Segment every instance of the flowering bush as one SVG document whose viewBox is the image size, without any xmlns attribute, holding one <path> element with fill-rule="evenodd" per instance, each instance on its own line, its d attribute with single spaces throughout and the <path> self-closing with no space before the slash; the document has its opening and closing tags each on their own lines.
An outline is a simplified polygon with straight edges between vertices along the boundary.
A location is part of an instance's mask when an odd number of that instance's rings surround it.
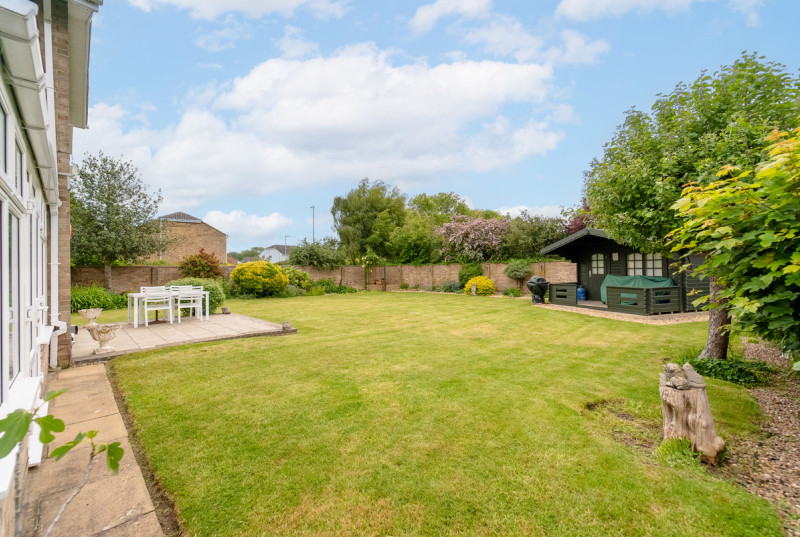
<svg viewBox="0 0 800 537">
<path fill-rule="evenodd" d="M 288 286 L 289 280 L 283 272 L 281 268 L 267 261 L 257 261 L 240 264 L 234 270 L 231 275 L 231 281 L 241 292 L 254 295 L 260 297 L 277 295 Z"/>
<path fill-rule="evenodd" d="M 478 276 L 469 280 L 465 286 L 464 289 L 465 294 L 471 294 L 471 289 L 473 282 L 476 287 L 476 295 L 493 295 L 495 291 L 494 281 L 484 276 Z"/>
<path fill-rule="evenodd" d="M 206 253 L 202 247 L 198 254 L 185 257 L 179 264 L 179 268 L 183 277 L 205 278 L 218 279 L 223 278 L 223 274 L 219 259 L 212 253 Z"/>
<path fill-rule="evenodd" d="M 498 255 L 503 235 L 509 231 L 510 223 L 508 219 L 487 218 L 479 217 L 456 216 L 452 222 L 443 224 L 435 228 L 435 232 L 442 240 L 444 245 L 442 253 L 447 257 L 464 259 L 471 261 L 487 261 Z"/>
<path fill-rule="evenodd" d="M 313 283 L 308 273 L 303 271 L 289 266 L 285 266 L 281 269 L 287 277 L 289 281 L 289 285 L 293 285 L 303 290 L 307 291 L 311 288 Z"/>
</svg>

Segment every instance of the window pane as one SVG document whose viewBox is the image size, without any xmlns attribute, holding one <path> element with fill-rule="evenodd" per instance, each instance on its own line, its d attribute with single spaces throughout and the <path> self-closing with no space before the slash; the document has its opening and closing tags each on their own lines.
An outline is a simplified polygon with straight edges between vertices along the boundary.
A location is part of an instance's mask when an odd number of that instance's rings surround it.
<svg viewBox="0 0 800 537">
<path fill-rule="evenodd" d="M 4 172 L 8 172 L 7 143 L 7 133 L 8 119 L 4 109 L 0 106 L 0 145 L 1 143 L 0 152 L 0 170 Z"/>
<path fill-rule="evenodd" d="M 651 276 L 663 276 L 663 268 L 662 259 L 659 254 L 647 254 L 646 259 L 646 275 Z"/>
<path fill-rule="evenodd" d="M 9 260 L 8 284 L 9 294 L 9 328 L 10 351 L 8 367 L 8 378 L 12 381 L 19 371 L 20 367 L 19 323 L 20 319 L 19 287 L 19 221 L 17 217 L 9 214 L 9 240 L 8 244 Z"/>
</svg>

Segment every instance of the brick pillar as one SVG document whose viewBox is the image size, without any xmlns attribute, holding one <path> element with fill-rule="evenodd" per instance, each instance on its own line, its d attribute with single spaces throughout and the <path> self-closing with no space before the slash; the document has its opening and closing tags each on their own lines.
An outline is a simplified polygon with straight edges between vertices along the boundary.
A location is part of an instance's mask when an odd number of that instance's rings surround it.
<svg viewBox="0 0 800 537">
<path fill-rule="evenodd" d="M 62 0 L 53 0 L 52 5 L 52 20 L 53 60 L 55 99 L 57 166 L 59 174 L 67 174 L 71 172 L 72 128 L 69 117 L 69 46 L 68 23 L 68 3 Z M 67 366 L 71 363 L 70 320 L 70 289 L 71 285 L 70 262 L 70 194 L 67 188 L 67 175 L 59 175 L 59 198 L 61 202 L 58 219 L 59 240 L 58 249 L 58 279 L 59 291 L 58 296 L 60 319 L 68 324 L 68 333 L 59 337 L 58 360 L 62 367 Z"/>
</svg>

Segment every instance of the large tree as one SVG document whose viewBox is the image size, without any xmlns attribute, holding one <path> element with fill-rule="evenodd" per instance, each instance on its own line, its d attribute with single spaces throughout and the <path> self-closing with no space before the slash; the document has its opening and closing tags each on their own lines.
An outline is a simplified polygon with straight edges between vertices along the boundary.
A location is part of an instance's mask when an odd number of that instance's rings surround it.
<svg viewBox="0 0 800 537">
<path fill-rule="evenodd" d="M 701 185 L 712 182 L 719 167 L 728 164 L 747 168 L 757 164 L 766 145 L 765 136 L 774 129 L 787 130 L 795 123 L 800 110 L 800 79 L 787 73 L 784 65 L 766 61 L 755 54 L 744 54 L 735 62 L 712 74 L 704 72 L 691 84 L 679 84 L 670 94 L 659 96 L 649 114 L 635 109 L 629 110 L 624 121 L 611 141 L 605 145 L 603 157 L 593 161 L 585 175 L 586 193 L 595 224 L 621 242 L 647 252 L 667 252 L 667 235 L 680 224 L 672 207 L 680 196 L 683 185 L 693 181 Z M 708 341 L 701 355 L 724 358 L 727 353 L 728 333 L 722 328 L 730 324 L 727 309 L 722 307 L 711 310 Z M 710 282 L 712 301 L 720 291 L 717 281 L 711 277 Z"/>
<path fill-rule="evenodd" d="M 112 158 L 100 152 L 86 157 L 79 167 L 79 173 L 71 192 L 71 222 L 72 228 L 71 255 L 74 265 L 104 265 L 107 288 L 112 288 L 111 265 L 116 262 L 131 262 L 161 251 L 165 245 L 160 233 L 160 223 L 156 217 L 161 198 L 160 191 L 150 193 L 132 163 Z"/>
<path fill-rule="evenodd" d="M 358 185 L 344 196 L 337 196 L 334 200 L 331 212 L 334 220 L 334 228 L 338 234 L 340 243 L 347 256 L 349 261 L 356 261 L 366 254 L 369 248 L 381 257 L 388 257 L 390 253 L 390 236 L 395 227 L 402 225 L 405 214 L 405 198 L 396 187 L 391 188 L 381 181 L 372 182 L 364 178 Z"/>
</svg>

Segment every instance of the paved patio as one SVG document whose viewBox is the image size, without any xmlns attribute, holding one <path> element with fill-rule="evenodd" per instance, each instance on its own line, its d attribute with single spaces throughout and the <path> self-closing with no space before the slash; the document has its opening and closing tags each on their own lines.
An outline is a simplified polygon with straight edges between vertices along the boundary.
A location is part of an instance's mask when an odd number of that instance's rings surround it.
<svg viewBox="0 0 800 537">
<path fill-rule="evenodd" d="M 284 329 L 281 324 L 266 321 L 239 314 L 211 314 L 210 319 L 201 321 L 195 318 L 184 318 L 180 324 L 176 322 L 171 324 L 165 321 L 151 322 L 149 328 L 140 323 L 139 328 L 133 328 L 133 324 L 123 323 L 116 336 L 109 344 L 115 351 L 96 355 L 92 352 L 100 346 L 84 328 L 80 326 L 73 345 L 73 362 L 77 365 L 100 361 L 104 361 L 123 354 L 183 344 L 250 337 L 286 335 L 298 332 L 295 328 Z"/>
</svg>

